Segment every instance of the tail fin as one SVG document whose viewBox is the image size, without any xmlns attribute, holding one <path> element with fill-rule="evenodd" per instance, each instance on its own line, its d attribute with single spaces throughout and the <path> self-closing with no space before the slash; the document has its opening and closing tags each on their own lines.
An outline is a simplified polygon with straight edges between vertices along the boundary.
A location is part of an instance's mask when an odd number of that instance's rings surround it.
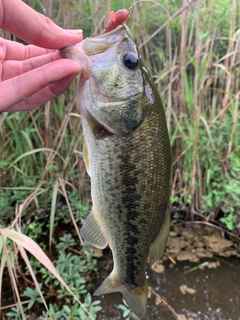
<svg viewBox="0 0 240 320">
<path fill-rule="evenodd" d="M 147 305 L 148 293 L 148 287 L 146 279 L 145 282 L 143 286 L 141 287 L 135 287 L 134 289 L 130 289 L 130 288 L 124 285 L 120 284 L 120 281 L 115 280 L 114 275 L 111 273 L 109 277 L 104 280 L 103 282 L 97 289 L 93 294 L 97 296 L 101 295 L 114 292 L 118 292 L 122 293 L 123 297 L 124 301 L 125 300 L 129 307 L 137 316 L 142 317 L 145 313 Z"/>
<path fill-rule="evenodd" d="M 125 300 L 129 307 L 137 316 L 142 317 L 143 317 L 146 311 L 148 295 L 148 288 L 147 281 L 145 281 L 145 283 L 143 287 L 137 287 L 131 290 L 129 290 L 126 288 L 125 288 L 121 291 L 123 296 L 124 301 Z"/>
</svg>

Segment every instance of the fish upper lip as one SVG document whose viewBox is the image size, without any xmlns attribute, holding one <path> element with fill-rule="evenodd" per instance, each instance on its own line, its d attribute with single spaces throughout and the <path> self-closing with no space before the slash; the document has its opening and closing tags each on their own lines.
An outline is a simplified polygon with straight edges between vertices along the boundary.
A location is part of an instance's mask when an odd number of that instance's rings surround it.
<svg viewBox="0 0 240 320">
<path fill-rule="evenodd" d="M 93 56 L 98 54 L 103 53 L 115 45 L 117 45 L 123 41 L 126 35 L 125 30 L 125 26 L 121 25 L 113 30 L 98 36 L 87 38 L 75 45 L 68 46 L 60 49 L 61 54 L 66 58 L 70 58 L 77 61 L 81 65 L 82 69 L 82 74 L 83 72 L 88 78 L 90 73 L 89 70 L 89 64 Z"/>
<path fill-rule="evenodd" d="M 106 50 L 111 46 L 119 42 L 124 39 L 124 32 L 120 32 L 126 30 L 124 26 L 122 25 L 121 25 L 116 28 L 115 29 L 103 34 L 92 37 L 88 37 L 84 39 L 80 42 L 74 45 L 67 46 L 59 50 L 65 56 L 67 56 L 68 52 L 69 51 L 74 49 L 72 48 L 82 48 L 83 51 L 88 50 L 88 48 L 91 44 L 95 45 L 96 51 L 97 52 L 93 52 L 89 55 L 93 55 L 100 53 L 98 52 L 104 52 L 104 50 L 99 51 L 98 46 L 101 47 L 105 45 L 106 46 Z M 106 41 L 108 37 L 109 39 L 110 40 Z M 88 55 L 88 52 L 84 52 Z"/>
<path fill-rule="evenodd" d="M 123 40 L 125 36 L 124 34 L 125 26 L 121 25 L 109 32 L 93 37 L 87 38 L 83 40 L 82 45 L 83 49 L 87 56 L 92 56 L 104 52 L 117 43 L 119 43 Z"/>
<path fill-rule="evenodd" d="M 112 30 L 108 32 L 104 33 L 100 35 L 95 36 L 90 38 L 85 38 L 88 39 L 97 39 L 95 40 L 106 38 L 117 33 L 122 29 L 123 30 L 125 30 L 125 27 L 123 25 L 119 25 L 119 26 Z"/>
</svg>

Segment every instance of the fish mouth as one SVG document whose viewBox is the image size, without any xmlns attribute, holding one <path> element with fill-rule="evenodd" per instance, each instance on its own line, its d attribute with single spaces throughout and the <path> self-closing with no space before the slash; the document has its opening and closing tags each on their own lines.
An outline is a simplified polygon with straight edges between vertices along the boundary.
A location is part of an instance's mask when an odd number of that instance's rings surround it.
<svg viewBox="0 0 240 320">
<path fill-rule="evenodd" d="M 122 25 L 121 25 L 107 33 L 90 38 L 86 38 L 83 45 L 85 53 L 89 56 L 105 52 L 107 50 L 112 46 L 119 42 L 120 42 L 123 37 L 123 33 L 122 31 L 126 28 Z"/>
<path fill-rule="evenodd" d="M 60 53 L 65 57 L 75 60 L 80 64 L 82 68 L 82 72 L 88 77 L 90 72 L 90 66 L 95 63 L 94 56 L 98 55 L 102 53 L 107 52 L 110 48 L 117 47 L 120 42 L 126 37 L 126 31 L 125 26 L 121 25 L 109 32 L 93 37 L 84 39 L 84 40 L 77 44 L 72 46 L 68 46 L 60 49 Z M 106 55 L 104 58 L 107 60 L 113 54 L 109 51 L 109 57 Z"/>
</svg>

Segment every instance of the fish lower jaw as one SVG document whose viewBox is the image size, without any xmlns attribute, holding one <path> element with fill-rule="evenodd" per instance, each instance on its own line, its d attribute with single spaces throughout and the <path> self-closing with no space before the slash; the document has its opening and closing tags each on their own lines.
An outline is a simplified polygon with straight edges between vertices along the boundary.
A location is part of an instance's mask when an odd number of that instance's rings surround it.
<svg viewBox="0 0 240 320">
<path fill-rule="evenodd" d="M 104 139 L 108 137 L 114 133 L 109 132 L 109 131 L 102 127 L 101 128 L 97 128 L 93 130 L 94 137 L 98 140 Z"/>
</svg>

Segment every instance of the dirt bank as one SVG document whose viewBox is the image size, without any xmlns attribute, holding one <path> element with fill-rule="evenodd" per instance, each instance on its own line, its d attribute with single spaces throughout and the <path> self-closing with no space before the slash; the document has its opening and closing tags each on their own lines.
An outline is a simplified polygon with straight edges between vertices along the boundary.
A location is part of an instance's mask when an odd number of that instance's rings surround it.
<svg viewBox="0 0 240 320">
<path fill-rule="evenodd" d="M 226 239 L 223 232 L 213 226 L 207 225 L 200 223 L 185 223 L 172 224 L 166 249 L 162 260 L 171 259 L 181 261 L 199 262 L 203 258 L 212 258 L 213 256 L 226 257 L 240 257 L 240 243 L 236 241 Z"/>
</svg>

